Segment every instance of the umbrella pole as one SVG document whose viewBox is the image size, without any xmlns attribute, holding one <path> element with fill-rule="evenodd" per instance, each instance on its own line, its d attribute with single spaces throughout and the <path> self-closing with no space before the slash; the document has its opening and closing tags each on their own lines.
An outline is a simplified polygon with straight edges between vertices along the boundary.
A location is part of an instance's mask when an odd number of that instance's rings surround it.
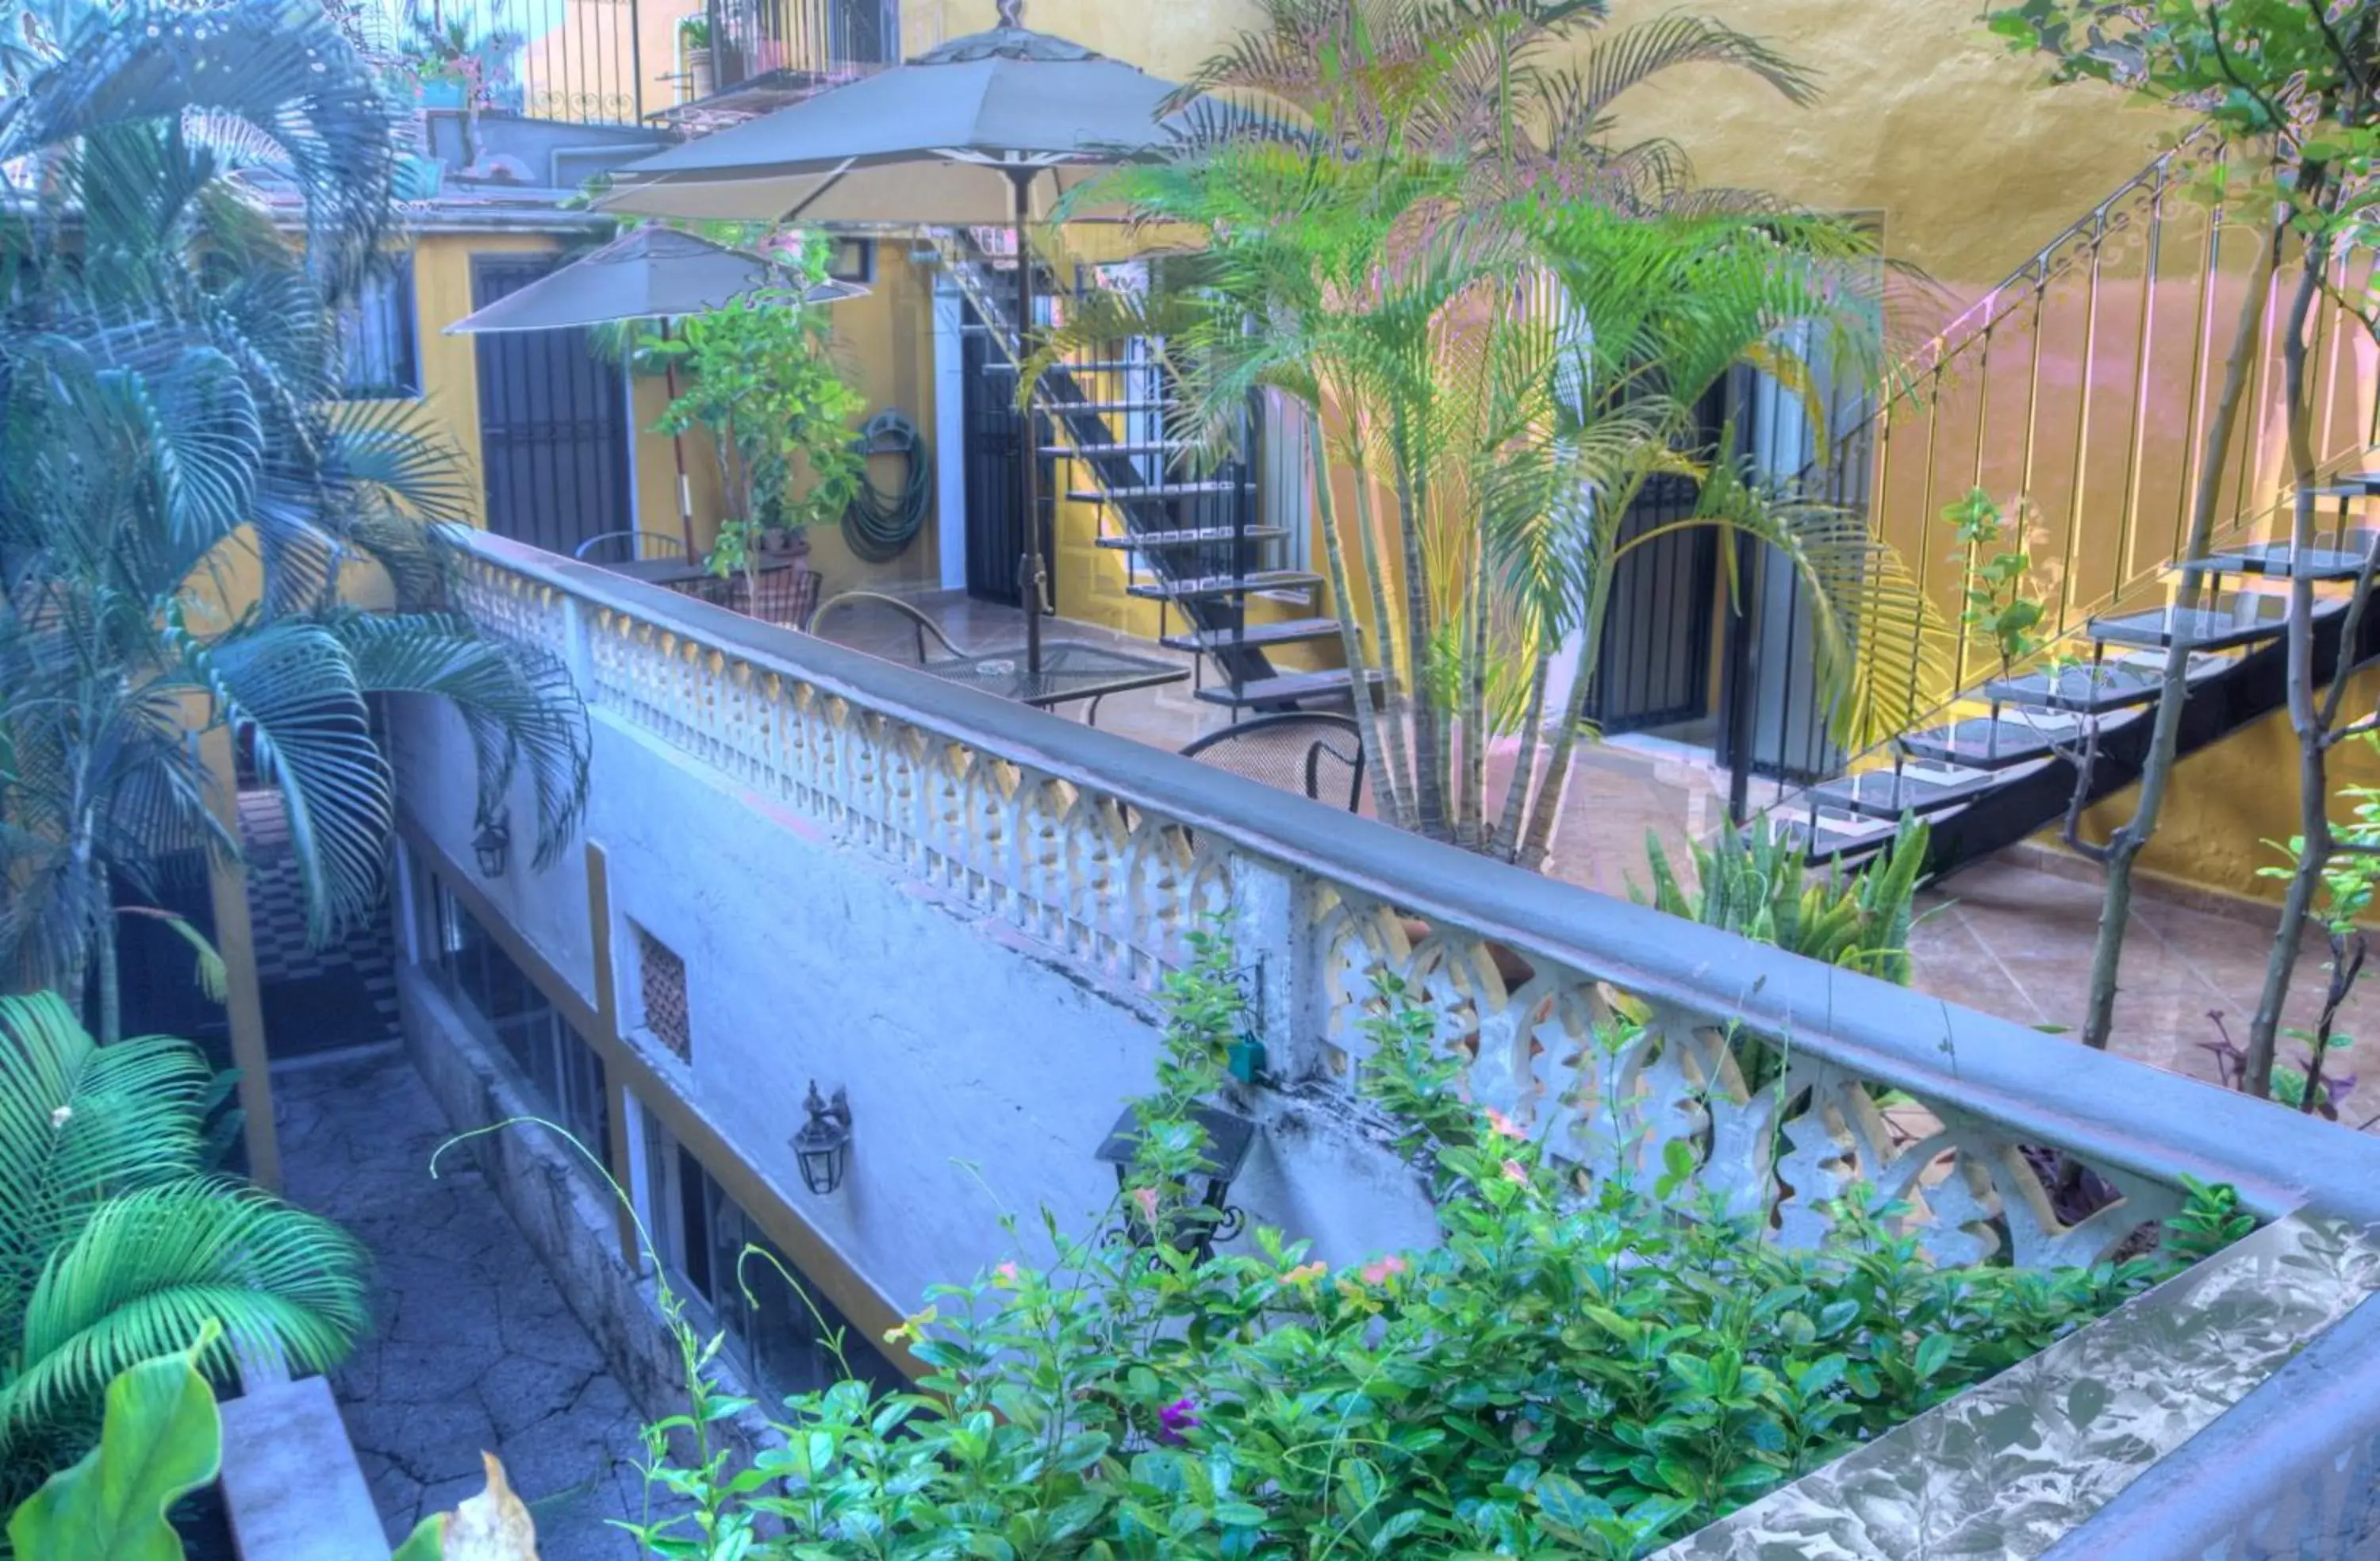
<svg viewBox="0 0 2380 1561">
<path fill-rule="evenodd" d="M 1019 487 L 1023 509 L 1024 549 L 1020 573 L 1026 619 L 1027 672 L 1037 678 L 1041 670 L 1041 622 L 1047 582 L 1038 516 L 1038 451 L 1032 399 L 1025 369 L 1034 349 L 1034 292 L 1026 227 L 1033 167 L 1024 166 L 1008 169 L 1012 188 L 1013 232 L 1017 261 L 1017 332 L 1020 386 L 1028 393 L 1021 395 L 1023 426 Z"/>
<path fill-rule="evenodd" d="M 672 444 L 681 522 L 682 539 L 688 560 L 695 556 L 694 528 L 689 480 L 686 468 L 682 434 L 673 433 Z M 673 405 L 678 397 L 674 358 L 665 358 L 665 390 Z M 671 324 L 669 317 L 663 316 L 661 321 L 661 334 L 664 342 L 671 340 Z"/>
</svg>

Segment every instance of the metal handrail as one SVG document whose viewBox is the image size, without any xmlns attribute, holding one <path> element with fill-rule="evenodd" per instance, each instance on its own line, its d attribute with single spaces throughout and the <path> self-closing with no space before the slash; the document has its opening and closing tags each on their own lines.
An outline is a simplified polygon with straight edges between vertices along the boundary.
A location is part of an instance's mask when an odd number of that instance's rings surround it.
<svg viewBox="0 0 2380 1561">
<path fill-rule="evenodd" d="M 2239 271 L 2220 208 L 2209 210 L 2202 231 L 2174 236 L 2166 218 L 2187 180 L 2229 155 L 2224 141 L 2202 128 L 2151 163 L 1940 330 L 1894 374 L 1879 401 L 1800 470 L 1801 490 L 1866 512 L 1871 531 L 1907 559 L 1923 592 L 1948 621 L 1973 551 L 1961 547 L 1940 511 L 1973 486 L 2036 502 L 2055 551 L 2045 657 L 2072 649 L 2095 616 L 2155 591 L 2182 548 L 2223 328 L 2216 299 Z M 2342 328 L 2327 309 L 2316 332 L 2317 377 L 2324 389 L 2316 446 L 2325 471 L 2361 457 L 2380 432 L 2380 401 L 2341 411 L 2360 385 L 2339 385 Z M 2218 501 L 2216 540 L 2239 540 L 2288 503 L 2286 493 L 2271 493 L 2255 431 L 2277 392 L 2267 367 L 2242 412 L 2237 461 Z M 1903 731 L 1938 718 L 1999 669 L 1959 619 L 1944 685 L 1865 647 L 1866 665 L 1910 696 Z M 1889 744 L 1842 756 L 1815 735 L 1822 721 L 1814 689 L 1796 682 L 1786 700 L 1809 699 L 1800 738 L 1782 719 L 1777 750 L 1739 758 L 1792 780 L 1838 773 Z M 2172 537 L 2163 540 L 2143 511 L 2171 502 Z M 2339 261 L 2342 280 L 2371 260 L 2365 255 Z M 2153 453 L 2168 430 L 2181 458 Z M 1798 586 L 1776 610 L 1798 613 Z M 2268 308 L 2265 342 L 2276 329 Z"/>
</svg>

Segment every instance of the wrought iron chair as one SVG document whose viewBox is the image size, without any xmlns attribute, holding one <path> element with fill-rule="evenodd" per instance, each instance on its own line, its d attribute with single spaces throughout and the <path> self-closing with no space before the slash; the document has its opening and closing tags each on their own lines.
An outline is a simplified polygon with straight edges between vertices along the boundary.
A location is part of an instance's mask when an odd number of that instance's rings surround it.
<svg viewBox="0 0 2380 1561">
<path fill-rule="evenodd" d="M 1325 713 L 1294 711 L 1256 718 L 1210 732 L 1179 750 L 1184 756 L 1336 806 L 1342 796 L 1349 812 L 1360 809 L 1365 761 L 1357 722 L 1347 717 Z"/>
<path fill-rule="evenodd" d="M 684 558 L 687 552 L 683 539 L 673 534 L 650 530 L 625 529 L 602 533 L 581 541 L 573 551 L 574 559 L 601 565 L 630 562 L 641 558 Z"/>
<path fill-rule="evenodd" d="M 865 609 L 892 614 L 910 631 L 917 665 L 927 663 L 929 638 L 948 657 L 960 658 L 965 655 L 928 614 L 902 599 L 867 590 L 849 590 L 817 606 L 808 624 L 808 632 L 826 638 L 825 627 L 830 619 Z M 885 655 L 882 637 L 870 635 L 859 642 L 839 641 L 873 654 Z M 897 644 L 897 629 L 892 642 Z"/>
</svg>

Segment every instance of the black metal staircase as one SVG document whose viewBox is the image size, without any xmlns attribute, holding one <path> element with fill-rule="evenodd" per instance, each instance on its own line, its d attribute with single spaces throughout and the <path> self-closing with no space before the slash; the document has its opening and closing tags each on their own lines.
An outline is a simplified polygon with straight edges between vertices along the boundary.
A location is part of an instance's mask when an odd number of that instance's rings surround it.
<svg viewBox="0 0 2380 1561">
<path fill-rule="evenodd" d="M 2168 605 L 2093 616 L 2070 640 L 2088 648 L 2088 659 L 2054 659 L 2041 668 L 1988 679 L 1953 701 L 1939 723 L 1900 734 L 1852 771 L 1810 785 L 1779 804 L 1779 818 L 1805 842 L 1810 859 L 1858 861 L 1887 841 L 1904 812 L 1932 824 L 1932 871 L 1937 877 L 2022 841 L 2065 815 L 2086 765 L 2085 801 L 2099 800 L 2139 780 L 2145 760 L 2166 659 L 2178 635 L 2190 647 L 2178 752 L 2186 756 L 2286 707 L 2289 579 L 2301 575 L 2314 583 L 2312 627 L 2315 682 L 2324 684 L 2380 655 L 2380 613 L 2353 611 L 2359 595 L 2369 596 L 2380 532 L 2347 525 L 2347 505 L 2380 497 L 2380 472 L 2330 479 L 2323 492 L 2341 502 L 2338 520 L 2301 558 L 2287 538 L 2287 507 L 2273 520 L 2282 538 L 2237 543 L 2199 563 L 2168 571 Z M 2180 606 L 2186 579 L 2194 579 L 2197 606 Z"/>
<path fill-rule="evenodd" d="M 1280 562 L 1292 538 L 1283 526 L 1259 524 L 1256 474 L 1261 431 L 1253 411 L 1241 416 L 1232 457 L 1210 471 L 1191 467 L 1192 442 L 1170 436 L 1176 388 L 1160 343 L 1135 338 L 1049 368 L 1036 389 L 1038 454 L 1067 462 L 1075 479 L 1059 486 L 1067 500 L 1097 506 L 1099 549 L 1125 556 L 1125 594 L 1160 605 L 1160 644 L 1197 658 L 1196 698 L 1234 710 L 1279 710 L 1348 701 L 1355 683 L 1347 668 L 1284 672 L 1267 653 L 1285 646 L 1339 640 L 1342 621 L 1312 611 L 1273 620 L 1251 611 L 1266 597 L 1312 603 L 1323 576 Z M 991 274 L 1008 265 L 960 237 L 944 242 L 942 259 L 980 325 L 999 345 L 984 370 L 1014 383 L 1018 356 L 1012 286 Z M 1062 296 L 1052 279 L 1045 296 Z"/>
</svg>

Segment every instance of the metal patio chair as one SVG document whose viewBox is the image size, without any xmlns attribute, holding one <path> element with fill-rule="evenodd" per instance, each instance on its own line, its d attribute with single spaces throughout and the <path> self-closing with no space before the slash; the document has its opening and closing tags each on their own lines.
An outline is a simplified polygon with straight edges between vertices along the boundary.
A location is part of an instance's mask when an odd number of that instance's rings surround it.
<svg viewBox="0 0 2380 1561">
<path fill-rule="evenodd" d="M 863 611 L 876 611 L 892 615 L 910 630 L 917 666 L 927 663 L 929 638 L 946 657 L 960 658 L 969 654 L 956 646 L 929 616 L 907 601 L 885 594 L 865 590 L 850 590 L 818 604 L 807 626 L 811 634 L 827 638 L 826 627 L 830 620 Z M 876 651 L 874 644 L 860 644 L 853 647 Z"/>
<path fill-rule="evenodd" d="M 625 563 L 642 558 L 685 558 L 687 552 L 681 538 L 668 533 L 631 528 L 602 533 L 581 541 L 573 551 L 574 559 L 601 565 Z"/>
<path fill-rule="evenodd" d="M 1179 750 L 1183 756 L 1313 799 L 1355 811 L 1360 807 L 1365 761 L 1357 722 L 1347 717 L 1328 713 L 1294 711 L 1259 717 L 1208 733 Z"/>
</svg>

